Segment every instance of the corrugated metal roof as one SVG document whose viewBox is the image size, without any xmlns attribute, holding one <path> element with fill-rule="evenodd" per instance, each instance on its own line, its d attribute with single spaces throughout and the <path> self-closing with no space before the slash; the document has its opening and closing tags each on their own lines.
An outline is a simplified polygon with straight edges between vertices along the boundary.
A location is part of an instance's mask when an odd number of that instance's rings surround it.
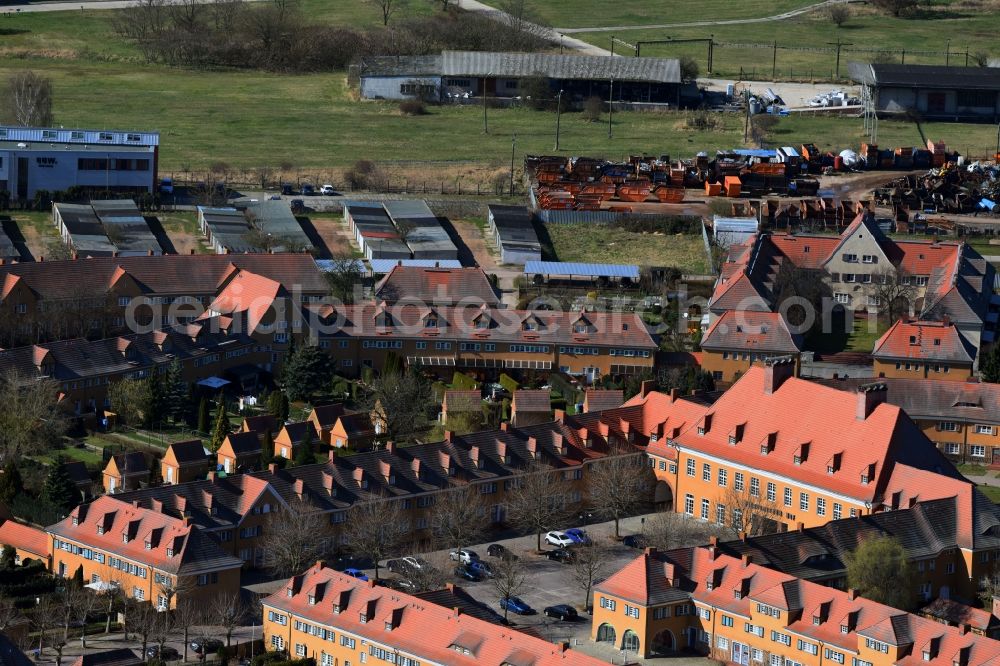
<svg viewBox="0 0 1000 666">
<path fill-rule="evenodd" d="M 872 74 L 877 86 L 899 86 L 925 88 L 1000 90 L 1000 70 L 995 68 L 943 66 L 935 65 L 907 65 L 874 63 L 852 68 L 853 63 L 849 63 L 849 72 L 854 79 L 868 84 Z"/>
<path fill-rule="evenodd" d="M 722 217 L 717 215 L 713 217 L 713 229 L 716 234 L 727 231 L 750 232 L 756 232 L 758 229 L 758 222 L 756 218 L 744 218 Z"/>
<path fill-rule="evenodd" d="M 401 260 L 385 259 L 373 259 L 368 261 L 372 273 L 377 274 L 388 274 L 395 266 L 400 265 L 407 267 L 432 268 L 436 267 L 445 268 L 462 268 L 461 261 L 448 259 L 438 260 L 416 259 Z"/>
<path fill-rule="evenodd" d="M 13 126 L 0 126 L 0 139 L 12 141 L 24 141 L 56 143 L 149 146 L 157 146 L 159 142 L 159 132 L 134 132 L 115 130 L 98 130 L 51 128 L 36 128 Z"/>
<path fill-rule="evenodd" d="M 497 77 L 520 78 L 541 75 L 552 79 L 575 80 L 607 80 L 613 78 L 619 81 L 635 81 L 661 83 L 681 83 L 679 61 L 675 59 L 653 58 L 636 58 L 528 53 L 444 51 L 441 56 L 443 76 Z"/>
<path fill-rule="evenodd" d="M 374 56 L 364 58 L 360 64 L 358 69 L 360 76 L 439 76 L 441 72 L 441 55 L 419 55 L 417 56 Z"/>
<path fill-rule="evenodd" d="M 568 275 L 575 275 L 597 277 L 625 277 L 633 279 L 639 279 L 639 267 L 635 265 L 626 265 L 587 263 L 536 261 L 529 261 L 525 263 L 524 273 L 529 274 Z"/>
</svg>

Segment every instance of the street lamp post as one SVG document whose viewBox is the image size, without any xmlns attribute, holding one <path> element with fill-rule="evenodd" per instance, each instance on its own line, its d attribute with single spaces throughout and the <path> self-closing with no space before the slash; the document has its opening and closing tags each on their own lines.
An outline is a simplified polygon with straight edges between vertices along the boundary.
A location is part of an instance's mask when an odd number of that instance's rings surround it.
<svg viewBox="0 0 1000 666">
<path fill-rule="evenodd" d="M 610 80 L 609 99 L 609 113 L 608 134 L 608 138 L 611 139 L 612 137 L 613 108 L 613 89 L 614 81 L 613 76 Z"/>
<path fill-rule="evenodd" d="M 516 133 L 512 135 L 511 167 L 510 168 L 510 196 L 513 196 L 514 192 L 514 179 L 515 159 L 516 137 Z"/>
<path fill-rule="evenodd" d="M 560 148 L 560 133 L 561 111 L 561 99 L 564 90 L 560 89 L 557 96 L 557 117 L 556 128 L 555 149 L 557 152 Z"/>
</svg>

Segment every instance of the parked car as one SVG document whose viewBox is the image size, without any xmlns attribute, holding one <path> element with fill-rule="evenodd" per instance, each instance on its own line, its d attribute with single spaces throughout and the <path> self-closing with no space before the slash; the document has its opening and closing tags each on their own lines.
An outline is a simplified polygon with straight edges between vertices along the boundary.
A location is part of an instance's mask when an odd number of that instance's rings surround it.
<svg viewBox="0 0 1000 666">
<path fill-rule="evenodd" d="M 295 194 L 293 186 L 289 183 L 281 183 L 281 193 L 284 195 L 291 195 Z"/>
<path fill-rule="evenodd" d="M 174 186 L 172 178 L 167 177 L 162 179 L 161 178 L 159 189 L 161 193 L 166 194 L 174 194 Z"/>
<path fill-rule="evenodd" d="M 591 545 L 592 542 L 585 530 L 578 528 L 571 528 L 566 530 L 565 529 L 565 534 L 577 544 L 582 545 Z"/>
<path fill-rule="evenodd" d="M 647 540 L 643 534 L 639 534 L 624 536 L 622 543 L 627 547 L 640 549 L 645 548 L 647 544 Z"/>
<path fill-rule="evenodd" d="M 545 540 L 548 544 L 559 547 L 565 547 L 573 545 L 576 542 L 563 531 L 549 531 L 545 536 Z"/>
<path fill-rule="evenodd" d="M 571 551 L 564 548 L 558 548 L 547 552 L 546 553 L 546 557 L 551 560 L 566 563 L 572 562 L 575 558 L 575 554 Z"/>
<path fill-rule="evenodd" d="M 488 546 L 487 554 L 492 557 L 496 557 L 502 560 L 509 561 L 514 561 L 518 559 L 518 556 L 501 544 L 492 544 Z"/>
<path fill-rule="evenodd" d="M 514 596 L 510 597 L 500 598 L 499 605 L 502 610 L 507 610 L 516 614 L 523 615 L 527 615 L 534 614 L 536 611 L 529 605 L 518 597 Z"/>
<path fill-rule="evenodd" d="M 281 195 L 277 194 L 270 194 L 267 199 L 273 201 L 280 201 L 281 199 Z"/>
<path fill-rule="evenodd" d="M 461 565 L 456 566 L 454 570 L 454 574 L 459 577 L 470 581 L 477 582 L 483 580 L 484 576 L 479 569 L 475 569 L 470 565 Z"/>
<path fill-rule="evenodd" d="M 386 579 L 382 579 L 377 583 L 380 585 L 391 589 L 413 594 L 418 591 L 418 586 L 410 580 L 403 578 L 390 578 Z"/>
<path fill-rule="evenodd" d="M 316 190 L 314 186 L 310 184 L 306 183 L 301 186 L 301 191 L 302 195 L 307 196 L 316 196 Z"/>
<path fill-rule="evenodd" d="M 368 581 L 369 577 L 362 571 L 356 568 L 345 568 L 342 573 L 349 576 L 356 578 L 362 581 Z"/>
<path fill-rule="evenodd" d="M 212 653 L 216 652 L 223 647 L 223 642 L 220 640 L 212 638 L 208 638 L 203 640 L 199 639 L 191 641 L 190 647 L 196 654 L 208 653 Z"/>
<path fill-rule="evenodd" d="M 496 574 L 494 568 L 488 562 L 480 560 L 473 560 L 466 566 L 471 570 L 480 574 L 484 577 L 493 578 Z"/>
<path fill-rule="evenodd" d="M 450 559 L 454 561 L 458 561 L 464 564 L 468 564 L 475 560 L 480 559 L 477 553 L 474 551 L 466 549 L 461 549 L 459 550 L 454 550 L 449 553 Z"/>
<path fill-rule="evenodd" d="M 574 621 L 578 619 L 579 615 L 577 611 L 573 606 L 566 604 L 559 604 L 546 607 L 543 611 L 544 615 L 556 618 L 562 621 Z"/>
<path fill-rule="evenodd" d="M 430 565 L 421 558 L 410 556 L 406 556 L 396 559 L 390 560 L 385 564 L 390 572 L 402 574 L 407 574 L 424 569 Z"/>
<path fill-rule="evenodd" d="M 172 661 L 180 658 L 180 654 L 178 650 L 169 646 L 164 646 L 161 652 L 159 645 L 148 646 L 146 653 L 146 658 L 150 660 L 157 659 L 163 661 Z"/>
<path fill-rule="evenodd" d="M 319 189 L 319 193 L 323 195 L 331 196 L 336 194 L 335 190 L 333 186 L 329 184 L 323 184 Z"/>
</svg>

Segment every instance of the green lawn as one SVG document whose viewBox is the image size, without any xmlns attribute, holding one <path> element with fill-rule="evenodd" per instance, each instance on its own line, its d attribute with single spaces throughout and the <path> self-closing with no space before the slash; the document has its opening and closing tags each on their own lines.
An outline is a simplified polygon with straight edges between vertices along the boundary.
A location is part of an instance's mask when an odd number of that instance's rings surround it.
<svg viewBox="0 0 1000 666">
<path fill-rule="evenodd" d="M 31 457 L 42 464 L 51 464 L 61 457 L 66 461 L 80 461 L 92 467 L 99 467 L 103 462 L 101 454 L 89 448 L 77 448 L 70 446 L 64 448 L 51 450 L 43 454 Z"/>
<path fill-rule="evenodd" d="M 976 488 L 981 492 L 991 501 L 995 503 L 1000 503 L 1000 486 L 980 485 Z"/>
<path fill-rule="evenodd" d="M 669 3 L 646 0 L 619 0 L 611 4 L 603 0 L 527 0 L 526 5 L 532 17 L 557 28 L 579 28 L 601 26 L 623 26 L 668 24 L 697 21 L 762 17 L 774 15 L 815 3 L 815 0 L 745 0 L 741 2 L 733 2 L 726 0 L 703 0 L 699 2 L 684 0 Z M 486 0 L 487 4 L 500 5 L 494 0 Z"/>
<path fill-rule="evenodd" d="M 886 331 L 886 325 L 879 320 L 874 330 L 869 330 L 869 323 L 867 319 L 855 318 L 851 334 L 837 333 L 818 333 L 812 334 L 806 343 L 806 349 L 820 353 L 834 353 L 844 351 L 870 353 L 879 337 Z"/>
<path fill-rule="evenodd" d="M 608 225 L 586 224 L 544 224 L 542 236 L 547 235 L 552 256 L 546 259 L 568 262 L 590 262 L 628 264 L 636 264 L 642 266 L 675 266 L 686 272 L 702 274 L 708 272 L 707 261 L 703 241 L 700 235 L 671 235 L 635 233 Z"/>
<path fill-rule="evenodd" d="M 946 39 L 950 37 L 950 64 L 965 64 L 965 51 L 996 54 L 995 36 L 1000 28 L 1000 13 L 953 4 L 926 8 L 909 17 L 893 18 L 864 5 L 852 4 L 853 17 L 841 29 L 834 26 L 825 12 L 817 11 L 780 21 L 754 25 L 720 25 L 680 28 L 615 31 L 615 36 L 633 44 L 638 40 L 650 40 L 707 38 L 712 34 L 717 42 L 733 44 L 762 43 L 793 47 L 805 46 L 829 48 L 828 43 L 839 40 L 853 45 L 843 48 L 841 56 L 841 76 L 846 76 L 846 63 L 850 60 L 871 61 L 879 51 L 893 50 L 895 62 L 938 64 L 945 64 Z M 741 48 L 716 44 L 713 56 L 713 76 L 737 77 L 742 68 L 748 79 L 766 79 L 771 76 L 774 54 L 771 48 Z M 835 54 L 778 48 L 777 57 L 777 77 L 785 79 L 827 79 L 832 75 L 835 64 Z M 703 74 L 707 68 L 707 45 L 702 43 L 669 45 L 643 45 L 641 53 L 645 56 L 676 57 L 689 54 L 698 61 Z M 606 49 L 610 47 L 611 32 L 592 32 L 572 35 Z M 669 20 L 657 19 L 657 23 L 673 23 L 677 11 L 672 5 Z M 703 7 L 707 3 L 673 3 L 673 5 Z M 736 8 L 755 3 L 733 3 Z M 618 44 L 616 52 L 628 50 Z M 780 6 L 796 3 L 776 2 Z M 758 8 L 754 13 L 762 16 Z"/>
</svg>

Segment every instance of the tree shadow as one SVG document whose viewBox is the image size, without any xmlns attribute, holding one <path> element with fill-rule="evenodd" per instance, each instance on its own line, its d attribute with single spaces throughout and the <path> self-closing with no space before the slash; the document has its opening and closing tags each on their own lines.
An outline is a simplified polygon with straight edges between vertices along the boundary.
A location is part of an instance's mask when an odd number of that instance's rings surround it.
<svg viewBox="0 0 1000 666">
<path fill-rule="evenodd" d="M 0 28 L 0 36 L 10 36 L 17 35 L 28 34 L 32 31 L 26 29 L 10 28 Z"/>
</svg>

